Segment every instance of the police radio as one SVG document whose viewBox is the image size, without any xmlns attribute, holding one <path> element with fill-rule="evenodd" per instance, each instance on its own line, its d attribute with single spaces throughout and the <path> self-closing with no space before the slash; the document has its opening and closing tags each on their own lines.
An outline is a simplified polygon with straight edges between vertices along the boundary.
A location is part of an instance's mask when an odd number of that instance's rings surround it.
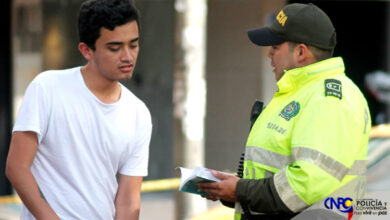
<svg viewBox="0 0 390 220">
<path fill-rule="evenodd" d="M 252 107 L 250 118 L 250 124 L 251 122 L 250 129 L 250 131 L 258 117 L 261 113 L 263 109 L 264 103 L 258 100 L 256 100 Z M 243 178 L 244 166 L 245 155 L 245 151 L 243 152 L 242 152 L 240 157 L 239 164 L 237 172 L 237 176 L 240 178 Z M 249 209 L 246 204 L 241 204 L 242 209 L 244 212 L 244 216 L 242 216 L 242 220 L 250 220 L 251 215 Z"/>
</svg>

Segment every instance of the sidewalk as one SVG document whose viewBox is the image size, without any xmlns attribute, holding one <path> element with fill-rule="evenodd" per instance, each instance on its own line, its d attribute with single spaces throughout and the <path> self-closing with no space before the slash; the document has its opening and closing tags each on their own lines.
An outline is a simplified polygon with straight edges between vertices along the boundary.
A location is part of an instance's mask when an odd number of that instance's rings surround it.
<svg viewBox="0 0 390 220">
<path fill-rule="evenodd" d="M 164 219 L 165 220 L 174 220 L 174 192 L 166 192 L 145 193 L 141 195 L 141 207 L 140 220 Z M 0 204 L 0 220 L 19 220 L 20 214 L 20 204 L 14 203 L 10 204 Z"/>
<path fill-rule="evenodd" d="M 153 220 L 157 219 L 170 220 L 175 220 L 175 192 L 171 191 L 164 191 L 166 192 L 161 192 L 141 193 L 141 205 L 140 220 Z M 227 211 L 217 203 L 213 202 L 209 202 L 208 206 L 213 215 L 205 213 L 201 215 L 194 217 L 193 220 L 216 219 L 232 219 L 233 213 L 233 209 Z M 20 203 L 14 203 L 8 204 L 0 204 L 0 220 L 19 220 L 20 214 Z M 211 218 L 210 216 L 215 216 Z"/>
</svg>

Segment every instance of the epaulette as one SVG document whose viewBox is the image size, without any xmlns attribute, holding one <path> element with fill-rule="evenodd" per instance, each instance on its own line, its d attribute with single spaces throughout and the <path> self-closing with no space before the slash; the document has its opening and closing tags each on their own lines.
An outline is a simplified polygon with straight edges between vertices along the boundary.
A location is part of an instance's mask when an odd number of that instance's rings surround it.
<svg viewBox="0 0 390 220">
<path fill-rule="evenodd" d="M 325 96 L 333 96 L 337 98 L 342 99 L 342 85 L 341 81 L 334 79 L 326 79 L 325 82 Z"/>
</svg>

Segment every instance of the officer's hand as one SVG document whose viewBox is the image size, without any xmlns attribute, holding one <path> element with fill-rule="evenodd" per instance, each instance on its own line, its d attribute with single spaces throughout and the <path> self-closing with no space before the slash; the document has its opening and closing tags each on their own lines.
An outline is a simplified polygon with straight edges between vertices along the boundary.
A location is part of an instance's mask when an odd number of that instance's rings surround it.
<svg viewBox="0 0 390 220">
<path fill-rule="evenodd" d="M 204 182 L 198 183 L 200 190 L 208 194 L 207 199 L 215 201 L 220 199 L 231 202 L 235 202 L 237 201 L 236 192 L 236 186 L 239 179 L 239 178 L 233 175 L 227 175 L 216 171 L 212 171 L 212 174 L 217 178 L 221 180 L 220 182 Z"/>
</svg>

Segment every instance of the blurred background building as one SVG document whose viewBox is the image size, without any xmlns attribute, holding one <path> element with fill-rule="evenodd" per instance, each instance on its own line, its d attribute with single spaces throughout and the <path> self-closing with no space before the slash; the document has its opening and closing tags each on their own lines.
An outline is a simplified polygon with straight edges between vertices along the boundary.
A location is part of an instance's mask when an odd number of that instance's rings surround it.
<svg viewBox="0 0 390 220">
<path fill-rule="evenodd" d="M 249 115 L 253 102 L 257 99 L 267 102 L 271 99 L 276 88 L 266 49 L 251 44 L 247 37 L 246 30 L 269 24 L 282 7 L 287 3 L 308 1 L 260 0 L 134 0 L 141 13 L 140 55 L 133 79 L 123 83 L 147 104 L 152 114 L 153 132 L 150 149 L 149 176 L 145 179 L 150 180 L 179 176 L 174 167 L 186 165 L 191 166 L 201 165 L 215 169 L 235 172 L 249 131 Z M 0 12 L 2 29 L 0 51 L 0 195 L 9 195 L 13 193 L 12 188 L 4 174 L 6 157 L 8 150 L 13 122 L 27 86 L 32 79 L 43 70 L 67 68 L 87 63 L 78 51 L 77 22 L 78 9 L 83 0 L 3 0 Z M 337 30 L 338 44 L 335 51 L 335 56 L 343 56 L 346 66 L 346 73 L 360 88 L 368 99 L 374 124 L 388 122 L 389 115 L 377 121 L 376 116 L 389 110 L 388 106 L 381 103 L 371 94 L 366 91 L 364 79 L 366 74 L 376 70 L 390 72 L 390 1 L 312 1 L 321 8 L 330 16 Z M 192 125 L 188 116 L 193 117 Z M 189 100 L 193 100 L 192 105 L 188 105 Z M 190 127 L 195 124 L 199 127 Z"/>
</svg>

